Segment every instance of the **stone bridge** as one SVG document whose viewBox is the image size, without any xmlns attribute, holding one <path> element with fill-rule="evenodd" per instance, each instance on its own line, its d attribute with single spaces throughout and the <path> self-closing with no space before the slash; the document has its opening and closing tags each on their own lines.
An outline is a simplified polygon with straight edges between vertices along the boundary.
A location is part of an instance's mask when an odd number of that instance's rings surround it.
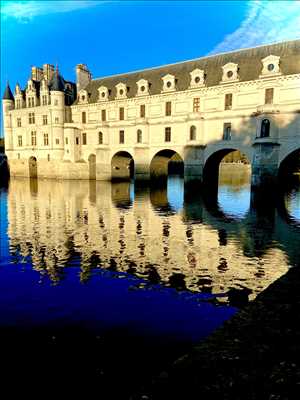
<svg viewBox="0 0 300 400">
<path fill-rule="evenodd" d="M 183 173 L 186 183 L 196 181 L 209 185 L 217 183 L 218 178 L 219 164 L 226 155 L 233 151 L 238 150 L 246 157 L 251 165 L 252 175 L 251 179 L 252 187 L 259 187 L 275 183 L 289 174 L 300 171 L 300 114 L 296 112 L 282 114 L 273 109 L 265 108 L 259 115 L 255 115 L 240 122 L 241 128 L 236 131 L 231 131 L 230 137 L 222 140 L 209 140 L 209 132 L 203 136 L 201 144 L 172 144 L 148 147 L 144 145 L 128 147 L 98 148 L 95 155 L 92 155 L 94 162 L 89 161 L 90 175 L 99 180 L 126 179 L 146 180 L 163 178 L 173 171 Z M 264 131 L 266 125 L 268 130 Z"/>
</svg>

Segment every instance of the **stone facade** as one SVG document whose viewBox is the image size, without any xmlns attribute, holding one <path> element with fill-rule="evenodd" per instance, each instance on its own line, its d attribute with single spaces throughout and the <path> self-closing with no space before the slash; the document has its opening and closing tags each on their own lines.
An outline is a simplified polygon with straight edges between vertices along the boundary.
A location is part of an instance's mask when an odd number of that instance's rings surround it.
<svg viewBox="0 0 300 400">
<path fill-rule="evenodd" d="M 221 158 L 233 150 L 238 150 L 245 154 L 252 165 L 252 184 L 256 186 L 276 179 L 281 162 L 300 148 L 300 40 L 275 44 L 211 56 L 172 65 L 99 79 L 92 79 L 88 68 L 82 64 L 77 65 L 77 92 L 75 96 L 75 84 L 62 79 L 51 65 L 42 69 L 34 67 L 25 92 L 17 85 L 14 95 L 9 95 L 7 87 L 3 100 L 3 108 L 6 149 L 12 176 L 33 176 L 62 179 L 86 179 L 109 180 L 113 178 L 129 178 L 132 169 L 136 179 L 144 179 L 168 173 L 168 160 L 176 158 L 184 162 L 185 180 L 214 180 Z M 67 90 L 73 92 L 73 96 L 66 97 Z M 59 87 L 59 81 L 65 83 L 64 87 Z M 51 83 L 56 75 L 56 84 Z M 47 100 L 44 104 L 42 101 L 44 95 Z"/>
</svg>

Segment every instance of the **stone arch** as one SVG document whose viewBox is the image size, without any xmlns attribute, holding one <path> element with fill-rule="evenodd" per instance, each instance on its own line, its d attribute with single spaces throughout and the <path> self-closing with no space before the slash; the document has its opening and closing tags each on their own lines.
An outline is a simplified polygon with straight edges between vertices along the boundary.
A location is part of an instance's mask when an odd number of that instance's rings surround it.
<svg viewBox="0 0 300 400">
<path fill-rule="evenodd" d="M 129 180 L 133 178 L 134 176 L 134 160 L 132 156 L 129 152 L 125 151 L 120 151 L 116 153 L 112 156 L 111 163 L 111 179 L 114 180 Z"/>
<path fill-rule="evenodd" d="M 151 179 L 162 179 L 166 178 L 170 174 L 176 174 L 183 175 L 184 169 L 184 162 L 182 157 L 179 153 L 174 150 L 168 149 L 164 149 L 157 152 L 153 157 L 150 164 L 150 175 Z"/>
<path fill-rule="evenodd" d="M 91 180 L 95 180 L 96 178 L 96 155 L 94 154 L 90 154 L 88 158 L 89 168 L 89 179 Z"/>
<path fill-rule="evenodd" d="M 38 176 L 37 165 L 37 161 L 36 157 L 32 156 L 31 156 L 28 161 L 29 165 L 29 177 L 32 178 L 37 178 Z"/>
<path fill-rule="evenodd" d="M 278 175 L 279 181 L 280 183 L 284 182 L 288 179 L 293 178 L 294 173 L 300 174 L 300 146 L 296 147 L 298 148 L 295 148 L 285 155 L 285 157 L 280 159 L 280 161 L 278 171 Z"/>
<path fill-rule="evenodd" d="M 216 149 L 209 154 L 205 157 L 205 161 L 203 169 L 203 182 L 208 185 L 215 187 L 219 186 L 218 185 L 219 171 L 219 167 L 221 162 L 224 157 L 233 152 L 238 151 L 243 154 L 251 165 L 251 157 L 249 153 L 244 151 L 241 149 L 234 147 L 227 147 L 229 148 Z"/>
</svg>

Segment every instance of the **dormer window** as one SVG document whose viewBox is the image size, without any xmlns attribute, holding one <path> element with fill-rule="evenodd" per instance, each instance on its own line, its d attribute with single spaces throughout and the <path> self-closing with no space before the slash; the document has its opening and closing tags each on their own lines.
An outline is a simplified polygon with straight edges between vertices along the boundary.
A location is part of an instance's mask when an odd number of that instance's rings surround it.
<svg viewBox="0 0 300 400">
<path fill-rule="evenodd" d="M 148 81 L 144 79 L 141 79 L 137 82 L 136 83 L 138 87 L 137 92 L 137 96 L 144 96 L 149 94 L 149 83 Z"/>
<path fill-rule="evenodd" d="M 163 77 L 162 76 L 163 84 L 163 88 L 162 92 L 167 92 L 176 90 L 175 83 L 175 76 L 168 74 Z"/>
<path fill-rule="evenodd" d="M 123 99 L 121 98 L 126 98 L 127 96 L 127 88 L 125 84 L 124 83 L 120 83 L 116 85 L 116 98 Z"/>
<path fill-rule="evenodd" d="M 108 99 L 109 92 L 107 87 L 103 86 L 100 86 L 98 89 L 98 101 L 107 101 Z"/>
<path fill-rule="evenodd" d="M 223 66 L 222 67 L 223 70 L 222 81 L 221 83 L 225 83 L 239 80 L 238 71 L 238 64 L 232 63 L 228 63 Z"/>
<path fill-rule="evenodd" d="M 82 103 L 87 103 L 88 98 L 88 94 L 86 90 L 80 90 L 79 93 L 79 102 Z"/>
<path fill-rule="evenodd" d="M 260 77 L 269 76 L 276 74 L 280 74 L 281 73 L 280 68 L 280 64 L 279 66 L 280 61 L 280 57 L 278 56 L 270 55 L 261 60 L 263 67 Z"/>
<path fill-rule="evenodd" d="M 191 72 L 190 73 L 191 78 L 190 83 L 190 87 L 193 88 L 200 87 L 204 85 L 204 77 L 205 79 L 204 71 L 199 69 L 196 69 Z"/>
</svg>

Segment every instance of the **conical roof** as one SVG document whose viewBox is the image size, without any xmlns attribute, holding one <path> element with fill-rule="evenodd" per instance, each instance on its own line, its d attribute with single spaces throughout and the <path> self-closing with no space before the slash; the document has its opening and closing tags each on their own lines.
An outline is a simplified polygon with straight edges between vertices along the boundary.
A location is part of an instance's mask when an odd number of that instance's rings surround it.
<svg viewBox="0 0 300 400">
<path fill-rule="evenodd" d="M 50 91 L 64 91 L 65 88 L 64 79 L 59 75 L 58 70 L 57 68 L 56 71 L 54 74 L 50 83 Z"/>
<path fill-rule="evenodd" d="M 9 85 L 8 81 L 2 98 L 4 100 L 13 100 L 14 102 L 14 97 Z"/>
</svg>

